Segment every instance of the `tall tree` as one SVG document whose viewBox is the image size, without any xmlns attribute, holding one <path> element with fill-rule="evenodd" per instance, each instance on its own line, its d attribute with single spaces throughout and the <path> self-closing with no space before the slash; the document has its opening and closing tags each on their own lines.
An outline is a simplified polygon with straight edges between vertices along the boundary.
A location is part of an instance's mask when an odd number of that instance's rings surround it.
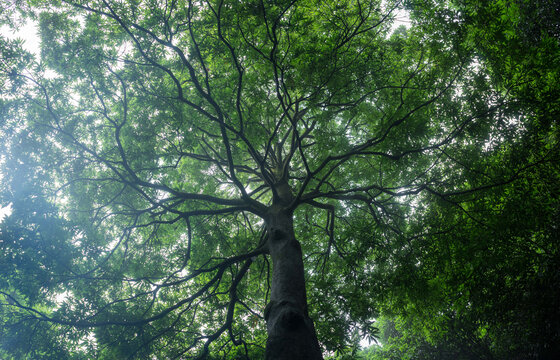
<svg viewBox="0 0 560 360">
<path fill-rule="evenodd" d="M 70 359 L 95 354 L 100 358 L 143 358 L 238 357 L 277 359 L 318 359 L 372 331 L 375 296 L 382 296 L 384 290 L 374 276 L 409 251 L 408 226 L 415 207 L 414 196 L 425 192 L 441 199 L 472 192 L 475 186 L 464 182 L 467 158 L 478 159 L 491 144 L 512 140 L 511 113 L 503 110 L 508 93 L 493 87 L 466 34 L 452 23 L 445 31 L 428 32 L 421 26 L 390 30 L 400 1 L 299 1 L 65 0 L 58 2 L 34 0 L 28 15 L 38 20 L 42 42 L 40 58 L 33 62 L 14 51 L 16 44 L 3 47 L 2 80 L 16 91 L 1 93 L 6 107 L 2 135 L 9 149 L 4 156 L 3 204 L 11 203 L 15 213 L 2 224 L 3 278 L 0 288 L 6 328 L 21 328 L 38 357 L 51 355 L 29 328 L 51 323 L 48 333 L 58 338 Z M 505 169 L 476 187 L 485 188 L 508 182 L 520 169 Z"/>
</svg>

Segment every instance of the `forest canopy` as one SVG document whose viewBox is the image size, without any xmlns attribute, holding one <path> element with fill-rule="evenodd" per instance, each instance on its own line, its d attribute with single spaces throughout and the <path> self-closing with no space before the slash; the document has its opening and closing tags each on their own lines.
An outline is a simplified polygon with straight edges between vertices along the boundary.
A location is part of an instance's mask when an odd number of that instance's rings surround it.
<svg viewBox="0 0 560 360">
<path fill-rule="evenodd" d="M 553 359 L 560 351 L 560 170 L 558 117 L 560 112 L 560 8 L 555 0 L 261 1 L 207 0 L 0 0 L 0 25 L 15 33 L 26 21 L 36 24 L 41 47 L 35 55 L 24 48 L 22 40 L 0 33 L 0 207 L 12 210 L 0 223 L 0 359 L 13 359 Z M 405 13 L 408 25 L 396 26 L 396 19 Z"/>
</svg>

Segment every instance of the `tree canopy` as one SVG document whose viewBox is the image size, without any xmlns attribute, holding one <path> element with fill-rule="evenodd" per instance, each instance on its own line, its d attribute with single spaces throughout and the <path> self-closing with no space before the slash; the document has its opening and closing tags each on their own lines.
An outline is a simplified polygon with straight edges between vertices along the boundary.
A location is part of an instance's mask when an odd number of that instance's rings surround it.
<svg viewBox="0 0 560 360">
<path fill-rule="evenodd" d="M 498 0 L 486 2 L 471 0 L 353 1 L 23 0 L 0 4 L 1 24 L 17 29 L 19 17 L 36 21 L 42 45 L 37 57 L 23 49 L 21 41 L 0 37 L 0 134 L 5 147 L 0 154 L 0 204 L 13 210 L 0 224 L 0 357 L 10 359 L 191 359 L 317 359 L 330 356 L 382 359 L 474 359 L 551 358 L 560 350 L 558 221 L 560 193 L 558 138 L 560 39 L 558 5 L 553 1 Z M 361 338 L 377 339 L 384 344 L 357 355 Z M 404 10 L 411 16 L 410 26 L 392 27 L 395 17 Z"/>
</svg>

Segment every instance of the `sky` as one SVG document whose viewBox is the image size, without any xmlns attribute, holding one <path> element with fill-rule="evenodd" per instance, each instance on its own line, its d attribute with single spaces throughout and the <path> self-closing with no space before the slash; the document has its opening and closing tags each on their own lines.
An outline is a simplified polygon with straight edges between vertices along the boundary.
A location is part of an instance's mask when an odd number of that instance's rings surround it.
<svg viewBox="0 0 560 360">
<path fill-rule="evenodd" d="M 40 41 L 38 36 L 36 24 L 32 21 L 28 21 L 18 31 L 14 33 L 7 25 L 0 27 L 0 33 L 1 35 L 11 39 L 20 38 L 24 40 L 24 48 L 35 55 L 39 55 L 39 45 Z"/>
</svg>

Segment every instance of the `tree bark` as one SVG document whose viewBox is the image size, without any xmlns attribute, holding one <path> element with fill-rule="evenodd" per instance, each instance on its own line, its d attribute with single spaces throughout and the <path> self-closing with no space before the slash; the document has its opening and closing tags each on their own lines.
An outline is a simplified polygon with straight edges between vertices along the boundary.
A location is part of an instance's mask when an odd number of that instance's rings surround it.
<svg viewBox="0 0 560 360">
<path fill-rule="evenodd" d="M 266 222 L 268 233 L 268 248 L 273 264 L 270 301 L 265 310 L 264 314 L 267 325 L 268 338 L 266 346 L 266 360 L 310 360 L 323 359 L 313 323 L 308 313 L 303 261 L 301 247 L 295 236 L 293 226 L 293 214 L 279 205 L 273 205 L 270 209 Z"/>
</svg>

